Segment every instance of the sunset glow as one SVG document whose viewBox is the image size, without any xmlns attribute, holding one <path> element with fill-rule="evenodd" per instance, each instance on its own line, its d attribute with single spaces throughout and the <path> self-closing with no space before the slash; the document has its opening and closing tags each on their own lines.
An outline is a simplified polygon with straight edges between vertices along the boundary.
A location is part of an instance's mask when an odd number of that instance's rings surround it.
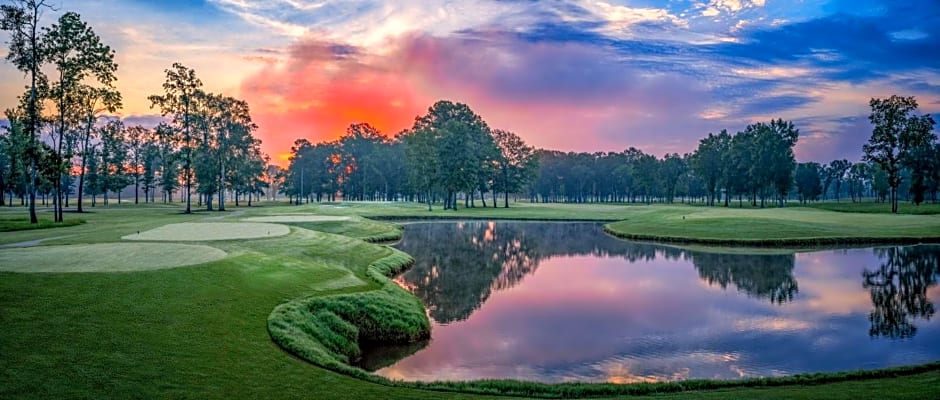
<svg viewBox="0 0 940 400">
<path fill-rule="evenodd" d="M 293 141 L 302 137 L 314 142 L 337 139 L 351 123 L 368 122 L 390 137 L 411 126 L 414 119 L 439 98 L 466 103 L 496 128 L 512 130 L 537 147 L 576 151 L 619 151 L 632 146 L 654 154 L 691 152 L 702 135 L 725 128 L 734 132 L 755 121 L 779 117 L 794 120 L 802 135 L 796 151 L 799 161 L 861 158 L 859 149 L 871 130 L 866 118 L 869 98 L 897 94 L 917 96 L 923 112 L 940 112 L 940 66 L 934 58 L 940 51 L 940 9 L 935 2 L 826 1 L 802 3 L 757 0 L 727 1 L 619 1 L 483 2 L 286 1 L 178 0 L 163 2 L 124 0 L 109 2 L 110 13 L 99 12 L 100 2 L 93 0 L 68 1 L 68 7 L 81 13 L 118 53 L 118 87 L 126 100 L 120 115 L 135 123 L 154 125 L 158 119 L 145 96 L 160 92 L 163 71 L 175 60 L 195 69 L 208 89 L 248 100 L 266 152 L 282 165 Z M 24 78 L 12 67 L 0 69 L 0 88 L 5 94 L 2 107 L 11 107 Z"/>
</svg>

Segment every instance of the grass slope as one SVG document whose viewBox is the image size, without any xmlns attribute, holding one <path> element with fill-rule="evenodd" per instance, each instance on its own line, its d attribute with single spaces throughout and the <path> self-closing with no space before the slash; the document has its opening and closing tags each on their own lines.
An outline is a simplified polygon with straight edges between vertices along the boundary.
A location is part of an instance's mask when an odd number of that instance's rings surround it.
<svg viewBox="0 0 940 400">
<path fill-rule="evenodd" d="M 370 342 L 391 343 L 411 343 L 430 337 L 430 323 L 421 302 L 386 277 L 410 266 L 415 261 L 408 255 L 392 248 L 384 248 L 388 254 L 369 265 L 366 274 L 379 288 L 368 292 L 327 296 L 310 296 L 294 300 L 276 307 L 268 318 L 268 327 L 273 340 L 286 349 L 322 367 L 362 377 L 368 377 L 364 371 L 349 366 L 361 356 L 360 343 Z"/>
<path fill-rule="evenodd" d="M 287 224 L 311 230 L 342 235 L 356 238 L 370 242 L 376 243 L 396 241 L 402 238 L 403 230 L 402 226 L 394 223 L 371 220 L 359 217 L 334 217 L 337 218 L 347 218 L 343 220 L 325 220 L 317 222 L 300 221 L 298 222 L 287 222 Z"/>
</svg>

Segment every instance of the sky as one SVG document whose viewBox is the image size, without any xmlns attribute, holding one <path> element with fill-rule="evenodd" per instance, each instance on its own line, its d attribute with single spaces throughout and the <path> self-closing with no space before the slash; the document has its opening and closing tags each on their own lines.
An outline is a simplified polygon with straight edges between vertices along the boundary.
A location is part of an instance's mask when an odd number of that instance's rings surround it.
<svg viewBox="0 0 940 400">
<path fill-rule="evenodd" d="M 940 115 L 940 1 L 834 0 L 807 1 L 747 0 L 592 1 L 588 0 L 444 0 L 440 1 L 314 0 L 54 0 L 58 11 L 48 11 L 43 20 L 50 24 L 63 10 L 76 11 L 115 49 L 124 107 L 120 114 L 130 123 L 153 124 L 159 119 L 146 96 L 161 93 L 165 69 L 177 61 L 195 70 L 208 90 L 248 100 L 265 152 L 283 163 L 293 141 L 302 137 L 314 142 L 337 139 L 351 123 L 368 122 L 390 136 L 406 129 L 438 99 L 466 103 L 494 128 L 511 130 L 536 147 L 568 151 L 621 151 L 632 146 L 656 155 L 692 152 L 702 136 L 725 129 L 736 133 L 750 123 L 778 118 L 793 120 L 802 133 L 795 152 L 799 161 L 858 160 L 871 131 L 868 100 L 893 95 L 916 96 L 922 111 Z M 26 81 L 23 75 L 6 62 L 0 66 L 0 108 L 11 108 Z"/>
</svg>

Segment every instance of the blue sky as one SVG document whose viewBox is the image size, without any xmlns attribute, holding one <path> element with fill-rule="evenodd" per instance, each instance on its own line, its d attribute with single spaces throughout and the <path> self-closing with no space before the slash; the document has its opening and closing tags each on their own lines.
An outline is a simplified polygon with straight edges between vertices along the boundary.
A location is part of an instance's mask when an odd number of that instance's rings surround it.
<svg viewBox="0 0 940 400">
<path fill-rule="evenodd" d="M 390 135 L 408 127 L 412 119 L 439 98 L 466 102 L 493 126 L 513 130 L 535 146 L 574 151 L 618 151 L 634 146 L 655 154 L 691 152 L 700 137 L 719 130 L 741 131 L 746 124 L 778 117 L 796 121 L 802 135 L 796 151 L 800 160 L 858 159 L 871 130 L 866 120 L 869 98 L 896 94 L 917 96 L 923 111 L 937 113 L 940 105 L 940 1 L 844 1 L 712 0 L 688 1 L 384 1 L 232 0 L 182 1 L 64 0 L 61 9 L 79 11 L 118 53 L 120 87 L 126 99 L 124 114 L 145 122 L 152 114 L 145 96 L 160 91 L 163 70 L 176 60 L 196 69 L 209 89 L 245 98 L 251 105 L 268 153 L 283 155 L 294 139 L 327 140 L 337 137 L 349 123 L 369 121 Z M 3 107 L 10 107 L 22 84 L 22 75 L 8 65 L 0 70 Z"/>
</svg>

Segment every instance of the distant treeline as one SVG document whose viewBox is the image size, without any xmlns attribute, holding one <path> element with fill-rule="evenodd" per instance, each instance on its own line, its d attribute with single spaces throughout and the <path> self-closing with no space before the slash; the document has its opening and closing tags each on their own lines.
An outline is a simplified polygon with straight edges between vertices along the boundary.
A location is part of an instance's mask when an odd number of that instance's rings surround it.
<svg viewBox="0 0 940 400">
<path fill-rule="evenodd" d="M 466 206 L 497 206 L 497 196 L 507 208 L 511 194 L 535 202 L 601 203 L 606 202 L 654 203 L 697 202 L 711 205 L 749 202 L 753 206 L 796 200 L 803 202 L 846 196 L 857 202 L 869 196 L 884 201 L 892 200 L 892 193 L 901 193 L 912 202 L 937 201 L 940 178 L 940 150 L 930 116 L 917 114 L 915 99 L 896 97 L 881 100 L 873 99 L 871 119 L 875 127 L 862 163 L 836 159 L 828 164 L 796 162 L 793 151 L 800 134 L 792 122 L 780 119 L 749 125 L 735 135 L 725 131 L 702 138 L 693 154 L 667 154 L 660 158 L 632 147 L 622 152 L 576 153 L 533 149 L 511 132 L 492 129 L 466 105 L 442 100 L 432 106 L 426 115 L 417 118 L 413 127 L 389 138 L 367 124 L 355 124 L 337 141 L 313 144 L 306 140 L 295 141 L 289 168 L 280 175 L 280 190 L 294 201 L 334 201 L 340 193 L 345 200 L 418 201 L 454 209 L 459 196 Z"/>
</svg>

